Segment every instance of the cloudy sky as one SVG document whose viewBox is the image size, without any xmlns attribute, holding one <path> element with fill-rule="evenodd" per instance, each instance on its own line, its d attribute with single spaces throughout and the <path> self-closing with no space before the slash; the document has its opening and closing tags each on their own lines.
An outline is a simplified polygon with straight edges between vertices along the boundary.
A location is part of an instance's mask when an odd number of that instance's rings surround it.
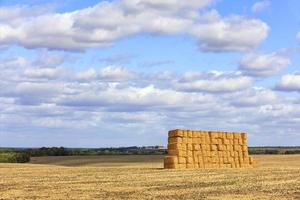
<svg viewBox="0 0 300 200">
<path fill-rule="evenodd" d="M 250 146 L 271 145 L 300 145 L 300 4 L 298 0 L 277 1 L 261 0 L 237 1 L 233 3 L 223 0 L 115 0 L 111 1 L 81 0 L 50 1 L 42 0 L 0 0 L 0 147 L 38 147 L 42 146 L 97 147 L 141 145 L 166 145 L 167 130 L 178 128 L 233 131 L 247 132 Z"/>
</svg>

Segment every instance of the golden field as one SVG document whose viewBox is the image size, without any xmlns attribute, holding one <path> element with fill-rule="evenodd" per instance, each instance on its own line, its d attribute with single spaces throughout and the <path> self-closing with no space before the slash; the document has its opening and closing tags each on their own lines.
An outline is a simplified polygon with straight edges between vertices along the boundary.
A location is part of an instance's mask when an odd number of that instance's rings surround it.
<svg viewBox="0 0 300 200">
<path fill-rule="evenodd" d="M 78 200 L 83 199 L 229 199 L 300 199 L 300 155 L 260 155 L 253 158 L 260 162 L 260 167 L 252 169 L 198 169 L 166 170 L 162 169 L 163 165 L 163 156 L 117 156 L 49 157 L 33 158 L 30 164 L 0 164 L 0 200 L 21 199 L 59 199 L 63 200 L 70 199 Z"/>
</svg>

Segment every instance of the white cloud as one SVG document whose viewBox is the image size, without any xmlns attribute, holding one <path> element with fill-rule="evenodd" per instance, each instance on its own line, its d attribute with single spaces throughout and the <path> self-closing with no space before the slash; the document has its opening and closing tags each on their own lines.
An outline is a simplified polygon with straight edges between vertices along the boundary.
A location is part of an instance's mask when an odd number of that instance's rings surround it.
<svg viewBox="0 0 300 200">
<path fill-rule="evenodd" d="M 39 56 L 37 60 L 32 64 L 35 65 L 39 67 L 46 68 L 54 68 L 60 65 L 64 62 L 66 61 L 68 56 L 62 53 L 52 53 L 45 51 L 43 51 Z"/>
<path fill-rule="evenodd" d="M 190 101 L 193 102 L 204 102 L 209 100 L 208 96 L 200 95 L 194 95 L 194 98 L 185 98 L 189 95 L 183 93 L 172 90 L 166 89 L 159 89 L 152 85 L 149 85 L 145 87 L 136 87 L 132 86 L 119 88 L 119 85 L 111 85 L 107 85 L 106 90 L 96 93 L 92 90 L 88 91 L 82 90 L 78 90 L 79 94 L 71 95 L 66 95 L 63 97 L 58 99 L 58 103 L 61 105 L 79 107 L 102 107 L 108 110 L 117 111 L 135 111 L 152 109 L 164 110 L 162 109 L 167 108 L 170 106 L 176 106 L 181 105 Z"/>
<path fill-rule="evenodd" d="M 123 67 L 113 66 L 109 66 L 100 70 L 99 74 L 99 78 L 102 80 L 109 81 L 125 81 L 134 78 L 134 73 Z"/>
<path fill-rule="evenodd" d="M 23 57 L 17 56 L 19 57 L 8 58 L 0 61 L 0 69 L 8 68 L 10 69 L 19 68 L 23 68 L 30 63 Z"/>
<path fill-rule="evenodd" d="M 50 5 L 40 6 L 33 6 L 19 5 L 15 5 L 17 6 L 0 7 L 0 22 L 4 23 L 2 22 L 8 23 L 12 25 L 16 25 L 20 23 L 21 23 L 23 18 L 31 18 L 39 16 L 43 14 L 49 13 L 53 8 L 54 7 Z"/>
<path fill-rule="evenodd" d="M 57 78 L 61 76 L 67 71 L 61 68 L 29 68 L 24 71 L 24 75 L 28 77 L 29 78 L 36 78 L 49 79 L 53 79 Z"/>
<path fill-rule="evenodd" d="M 296 36 L 299 41 L 300 39 L 300 32 L 298 32 L 297 36 Z"/>
<path fill-rule="evenodd" d="M 244 92 L 240 92 L 233 95 L 234 96 L 229 96 L 232 105 L 239 107 L 255 107 L 265 105 L 272 105 L 279 101 L 277 100 L 279 99 L 277 95 L 274 91 L 263 88 L 254 88 Z"/>
<path fill-rule="evenodd" d="M 284 75 L 278 83 L 277 82 L 276 89 L 283 91 L 296 91 L 300 92 L 300 73 L 293 73 L 295 74 L 290 74 Z"/>
<path fill-rule="evenodd" d="M 117 66 L 108 66 L 103 68 L 99 71 L 97 71 L 93 68 L 91 68 L 85 71 L 83 71 L 77 74 L 76 79 L 80 81 L 86 81 L 97 80 L 101 81 L 114 82 L 127 81 L 134 78 L 135 77 L 135 73 L 123 67 Z"/>
<path fill-rule="evenodd" d="M 83 72 L 68 71 L 67 75 L 59 70 L 67 70 L 63 63 L 51 68 L 32 65 L 36 61 L 25 60 L 7 65 L 1 69 L 0 88 L 0 119 L 2 139 L 0 145 L 8 144 L 21 145 L 26 136 L 29 145 L 37 146 L 44 145 L 82 146 L 129 145 L 165 144 L 163 140 L 167 131 L 173 128 L 208 129 L 216 129 L 228 131 L 245 131 L 249 133 L 250 144 L 261 145 L 267 145 L 294 144 L 299 143 L 299 130 L 300 108 L 297 99 L 291 99 L 269 89 L 255 87 L 253 80 L 237 72 L 223 72 L 219 71 L 205 72 L 188 72 L 176 73 L 171 71 L 147 73 L 141 74 L 123 67 L 110 66 L 98 69 L 92 68 Z M 174 86 L 181 86 L 192 85 L 192 87 L 180 89 Z M 70 136 L 80 143 L 68 140 Z M 297 84 L 299 79 L 293 79 L 292 83 Z M 270 142 L 269 133 L 274 136 Z M 288 138 L 287 142 L 282 141 L 282 138 Z M 30 143 L 30 136 L 35 143 Z M 58 136 L 59 140 L 52 140 Z M 276 135 L 278 140 L 273 139 Z M 190 93 L 191 89 L 196 91 Z"/>
<path fill-rule="evenodd" d="M 240 61 L 239 67 L 243 72 L 244 74 L 252 76 L 271 76 L 277 73 L 281 70 L 286 67 L 290 64 L 290 60 L 287 58 L 283 56 L 276 53 L 266 54 L 252 53 L 244 56 Z"/>
<path fill-rule="evenodd" d="M 252 78 L 235 74 L 230 74 L 214 72 L 206 73 L 192 72 L 188 72 L 183 74 L 182 78 L 175 82 L 174 85 L 177 90 L 189 92 L 205 92 L 220 93 L 233 92 L 247 88 L 251 87 L 253 82 Z"/>
<path fill-rule="evenodd" d="M 222 19 L 216 11 L 213 11 L 205 15 L 200 21 L 195 23 L 196 25 L 191 28 L 191 34 L 195 36 L 198 40 L 199 48 L 205 51 L 212 51 L 216 52 L 223 51 L 247 51 L 256 48 L 259 43 L 266 38 L 268 31 L 268 26 L 260 20 L 254 19 L 249 19 L 239 16 L 232 16 Z"/>
<path fill-rule="evenodd" d="M 215 10 L 207 13 L 199 13 L 200 10 L 212 1 L 206 0 L 200 0 L 181 3 L 183 2 L 177 0 L 161 1 L 138 0 L 134 1 L 127 1 L 122 1 L 102 2 L 92 7 L 79 10 L 67 13 L 53 13 L 40 15 L 33 18 L 27 17 L 20 14 L 22 20 L 14 26 L 8 23 L 4 23 L 0 25 L 1 34 L 0 39 L 0 45 L 17 44 L 29 48 L 42 48 L 68 50 L 83 50 L 87 48 L 108 46 L 120 39 L 129 36 L 141 33 L 170 35 L 169 34 L 182 34 L 190 35 L 196 38 L 199 44 L 199 48 L 205 51 L 243 51 L 253 49 L 263 40 L 266 38 L 268 31 L 268 26 L 263 22 L 257 19 L 249 19 L 241 16 L 221 17 Z"/>
<path fill-rule="evenodd" d="M 97 78 L 98 74 L 96 70 L 93 68 L 89 68 L 91 69 L 88 69 L 77 74 L 76 79 L 80 81 L 88 81 L 95 80 Z"/>
<path fill-rule="evenodd" d="M 270 8 L 271 2 L 268 0 L 262 0 L 264 1 L 259 1 L 254 4 L 251 9 L 253 13 L 261 12 L 262 11 L 268 8 L 269 6 Z"/>
</svg>

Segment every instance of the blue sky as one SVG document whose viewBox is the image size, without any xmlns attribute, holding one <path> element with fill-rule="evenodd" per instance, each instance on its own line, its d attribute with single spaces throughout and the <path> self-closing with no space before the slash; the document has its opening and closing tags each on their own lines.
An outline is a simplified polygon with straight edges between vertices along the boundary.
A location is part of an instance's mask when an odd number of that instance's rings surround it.
<svg viewBox="0 0 300 200">
<path fill-rule="evenodd" d="M 246 131 L 249 135 L 249 144 L 253 146 L 268 145 L 300 145 L 300 68 L 300 14 L 297 10 L 300 6 L 300 2 L 295 0 L 281 1 L 256 0 L 231 2 L 219 0 L 200 0 L 183 2 L 176 0 L 165 1 L 135 0 L 111 1 L 85 1 L 81 0 L 53 1 L 40 0 L 32 1 L 0 0 L 0 133 L 1 139 L 0 146 L 20 146 L 25 147 L 52 146 L 85 147 L 144 145 L 166 145 L 167 130 L 176 128 L 236 131 Z"/>
</svg>

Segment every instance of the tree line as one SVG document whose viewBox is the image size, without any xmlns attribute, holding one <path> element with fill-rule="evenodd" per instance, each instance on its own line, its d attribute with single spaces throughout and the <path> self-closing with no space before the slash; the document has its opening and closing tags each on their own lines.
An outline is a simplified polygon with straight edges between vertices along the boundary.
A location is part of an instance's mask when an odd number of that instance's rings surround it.
<svg viewBox="0 0 300 200">
<path fill-rule="evenodd" d="M 54 147 L 30 148 L 12 148 L 0 149 L 0 163 L 20 163 L 29 162 L 31 157 L 54 156 L 82 156 L 105 155 L 163 155 L 167 154 L 167 150 L 158 146 L 148 147 L 141 147 L 134 146 L 130 147 L 106 148 L 76 148 Z M 249 147 L 249 154 L 253 155 L 258 154 L 300 154 L 300 147 Z"/>
</svg>

